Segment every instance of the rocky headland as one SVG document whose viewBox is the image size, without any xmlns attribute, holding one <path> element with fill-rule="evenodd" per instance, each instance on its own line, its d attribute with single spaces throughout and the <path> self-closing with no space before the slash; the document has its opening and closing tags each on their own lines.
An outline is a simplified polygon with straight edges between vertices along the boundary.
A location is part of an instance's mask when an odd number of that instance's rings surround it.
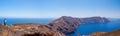
<svg viewBox="0 0 120 36">
<path fill-rule="evenodd" d="M 77 28 L 79 25 L 84 24 L 93 23 L 91 24 L 102 23 L 106 23 L 110 21 L 106 18 L 102 17 L 96 17 L 82 18 L 78 18 L 67 16 L 63 16 L 55 20 L 54 21 L 44 25 L 38 24 L 29 23 L 27 24 L 28 23 L 24 24 L 17 24 L 9 26 L 1 25 L 0 26 L 0 35 L 5 36 L 67 36 L 69 34 L 74 33 L 74 32 Z"/>
<path fill-rule="evenodd" d="M 63 33 L 67 35 L 68 34 L 72 33 L 76 30 L 79 25 L 84 24 L 90 23 L 94 24 L 99 23 L 106 23 L 110 21 L 106 18 L 102 17 L 96 17 L 82 18 L 76 18 L 68 16 L 64 16 L 62 17 L 61 17 L 58 19 L 52 22 L 47 25 L 48 26 L 51 28 L 53 29 L 51 30 L 56 30 Z"/>
</svg>

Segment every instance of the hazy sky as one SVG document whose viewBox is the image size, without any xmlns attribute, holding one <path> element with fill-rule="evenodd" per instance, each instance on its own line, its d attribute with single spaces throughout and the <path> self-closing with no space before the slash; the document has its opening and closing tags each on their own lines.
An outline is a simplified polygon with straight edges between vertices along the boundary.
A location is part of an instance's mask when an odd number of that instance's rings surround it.
<svg viewBox="0 0 120 36">
<path fill-rule="evenodd" d="M 120 0 L 0 0 L 0 17 L 6 17 L 21 18 L 57 18 L 61 16 L 66 16 L 81 17 L 89 17 L 96 16 L 109 17 L 116 18 L 120 18 Z"/>
</svg>

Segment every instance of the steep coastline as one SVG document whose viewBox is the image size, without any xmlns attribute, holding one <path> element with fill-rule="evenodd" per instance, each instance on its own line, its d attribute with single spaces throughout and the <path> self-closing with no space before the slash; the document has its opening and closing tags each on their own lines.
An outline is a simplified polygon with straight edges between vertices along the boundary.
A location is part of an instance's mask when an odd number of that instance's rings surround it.
<svg viewBox="0 0 120 36">
<path fill-rule="evenodd" d="M 0 35 L 6 34 L 3 32 L 7 32 L 5 33 L 7 34 L 10 36 L 25 36 L 39 34 L 37 35 L 50 36 L 65 36 L 69 34 L 74 33 L 74 32 L 77 28 L 79 25 L 89 23 L 106 23 L 110 21 L 106 18 L 102 17 L 96 17 L 82 18 L 76 18 L 68 16 L 63 16 L 55 20 L 54 21 L 44 25 L 38 24 L 31 24 L 33 23 L 29 24 L 31 23 L 27 24 L 17 24 L 10 26 L 6 26 L 0 25 L 3 27 L 0 27 L 1 28 L 3 28 L 1 32 L 0 30 L 0 33 L 3 33 L 1 34 Z M 9 32 L 11 34 L 8 34 Z"/>
<path fill-rule="evenodd" d="M 75 18 L 68 16 L 62 16 L 62 17 L 54 21 L 47 25 L 50 27 L 54 30 L 56 30 L 65 34 L 66 35 L 67 35 L 74 32 L 77 28 L 79 25 L 87 23 L 94 23 L 92 24 L 97 23 L 106 23 L 110 21 L 106 18 L 102 17 L 97 17 L 83 18 Z"/>
</svg>

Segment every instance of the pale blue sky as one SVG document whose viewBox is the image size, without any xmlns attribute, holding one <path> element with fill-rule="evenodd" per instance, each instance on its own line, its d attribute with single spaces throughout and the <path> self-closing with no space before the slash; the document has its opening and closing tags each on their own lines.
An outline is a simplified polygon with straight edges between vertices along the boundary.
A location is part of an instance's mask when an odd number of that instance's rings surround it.
<svg viewBox="0 0 120 36">
<path fill-rule="evenodd" d="M 20 18 L 57 18 L 61 16 L 66 16 L 81 17 L 87 17 L 98 16 L 107 17 L 116 18 L 120 18 L 120 0 L 0 0 L 0 17 L 5 17 Z"/>
</svg>

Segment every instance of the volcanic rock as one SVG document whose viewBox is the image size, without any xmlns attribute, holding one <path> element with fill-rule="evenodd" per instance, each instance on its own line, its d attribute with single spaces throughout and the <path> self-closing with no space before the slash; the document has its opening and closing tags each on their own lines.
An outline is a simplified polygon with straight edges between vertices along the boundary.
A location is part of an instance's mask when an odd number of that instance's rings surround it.
<svg viewBox="0 0 120 36">
<path fill-rule="evenodd" d="M 63 33 L 67 35 L 67 34 L 74 33 L 74 32 L 80 24 L 89 24 L 87 23 L 91 24 L 100 23 L 105 23 L 109 22 L 109 20 L 105 18 L 100 17 L 96 17 L 84 18 L 75 18 L 68 16 L 62 16 L 62 17 L 52 22 L 47 25 L 48 26 L 53 30 L 56 30 Z"/>
</svg>

